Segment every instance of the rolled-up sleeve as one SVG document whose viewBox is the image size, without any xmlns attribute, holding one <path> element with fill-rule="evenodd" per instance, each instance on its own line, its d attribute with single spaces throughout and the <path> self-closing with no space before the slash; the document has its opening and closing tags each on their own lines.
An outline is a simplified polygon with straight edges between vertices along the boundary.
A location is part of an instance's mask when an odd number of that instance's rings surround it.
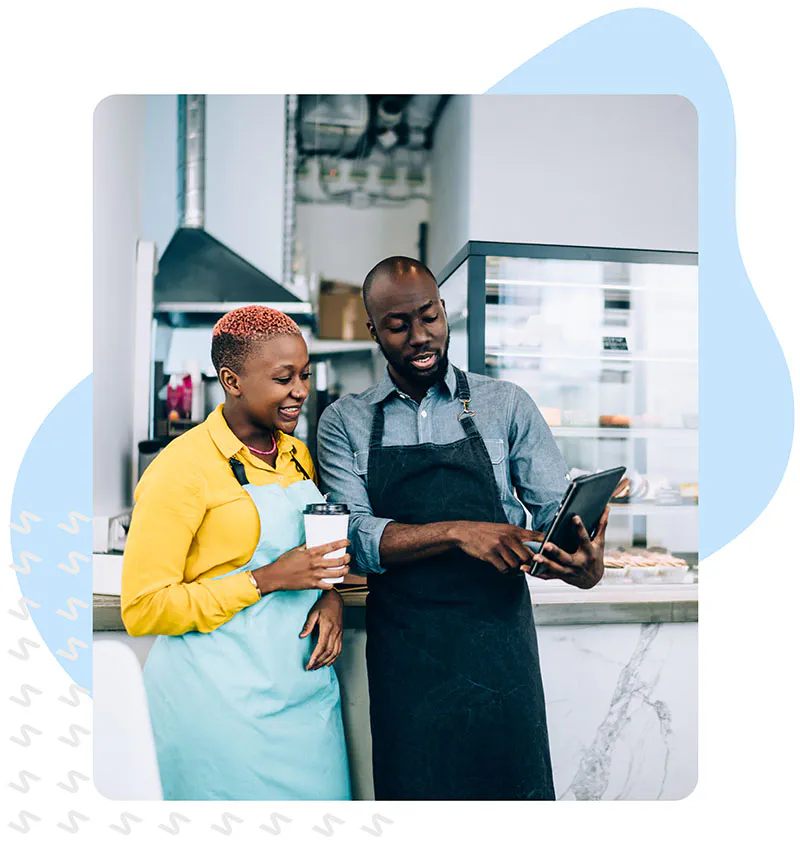
<svg viewBox="0 0 800 856">
<path fill-rule="evenodd" d="M 258 594 L 244 574 L 188 582 L 184 580 L 184 569 L 193 541 L 207 508 L 204 483 L 199 474 L 190 468 L 190 462 L 176 461 L 166 455 L 152 463 L 137 487 L 134 508 L 123 561 L 121 603 L 123 623 L 130 635 L 181 635 L 190 631 L 211 632 L 258 599 Z"/>
<path fill-rule="evenodd" d="M 540 531 L 545 530 L 553 519 L 569 482 L 568 469 L 549 427 L 531 397 L 521 388 L 512 384 L 512 393 L 509 398 L 508 429 L 511 479 L 520 500 L 531 513 L 533 527 Z"/>
<path fill-rule="evenodd" d="M 336 406 L 332 405 L 323 412 L 318 425 L 318 460 L 322 489 L 328 493 L 328 501 L 347 504 L 350 511 L 349 534 L 353 570 L 359 570 L 365 573 L 381 573 L 385 571 L 380 562 L 380 542 L 385 528 L 392 520 L 374 516 L 367 491 L 366 475 L 357 473 L 354 466 L 355 449 Z"/>
</svg>

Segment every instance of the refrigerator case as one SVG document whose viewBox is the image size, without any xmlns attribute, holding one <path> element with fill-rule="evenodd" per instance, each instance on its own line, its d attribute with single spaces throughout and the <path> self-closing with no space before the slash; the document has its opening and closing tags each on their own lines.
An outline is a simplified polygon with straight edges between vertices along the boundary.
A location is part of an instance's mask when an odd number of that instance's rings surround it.
<svg viewBox="0 0 800 856">
<path fill-rule="evenodd" d="M 607 248 L 468 242 L 440 274 L 439 281 L 451 326 L 451 359 L 472 371 L 517 383 L 529 393 L 545 417 L 573 475 L 624 465 L 631 479 L 631 496 L 613 506 L 606 547 L 636 547 L 669 551 L 696 563 L 698 539 L 698 343 L 697 254 Z"/>
</svg>

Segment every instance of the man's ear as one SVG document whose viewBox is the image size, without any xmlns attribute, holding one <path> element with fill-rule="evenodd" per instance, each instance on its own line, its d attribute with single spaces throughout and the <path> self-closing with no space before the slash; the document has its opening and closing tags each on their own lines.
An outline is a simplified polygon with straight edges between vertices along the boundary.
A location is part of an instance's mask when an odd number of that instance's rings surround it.
<svg viewBox="0 0 800 856">
<path fill-rule="evenodd" d="M 444 299 L 440 299 L 440 302 L 443 309 L 445 313 L 445 317 L 446 315 L 447 317 L 446 304 Z"/>
<path fill-rule="evenodd" d="M 220 370 L 219 375 L 220 382 L 225 392 L 233 397 L 239 397 L 242 395 L 239 376 L 227 367 L 223 366 Z"/>
<path fill-rule="evenodd" d="M 378 342 L 377 334 L 375 328 L 374 324 L 371 319 L 366 322 L 367 328 L 373 341 Z"/>
</svg>

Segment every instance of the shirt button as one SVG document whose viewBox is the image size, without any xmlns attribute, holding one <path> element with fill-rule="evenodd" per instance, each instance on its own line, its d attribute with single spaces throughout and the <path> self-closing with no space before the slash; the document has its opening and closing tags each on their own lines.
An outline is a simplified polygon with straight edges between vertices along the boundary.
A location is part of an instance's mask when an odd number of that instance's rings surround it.
<svg viewBox="0 0 800 856">
<path fill-rule="evenodd" d="M 427 415 L 427 412 L 424 410 L 421 411 L 421 416 L 424 417 L 428 416 Z"/>
</svg>

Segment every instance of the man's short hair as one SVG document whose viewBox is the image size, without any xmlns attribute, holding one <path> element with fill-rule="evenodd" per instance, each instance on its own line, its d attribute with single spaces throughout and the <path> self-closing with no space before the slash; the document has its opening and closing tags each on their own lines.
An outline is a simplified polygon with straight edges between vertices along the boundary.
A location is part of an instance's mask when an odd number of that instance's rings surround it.
<svg viewBox="0 0 800 856">
<path fill-rule="evenodd" d="M 428 267 L 419 260 L 404 256 L 391 256 L 380 261 L 370 270 L 365 279 L 362 288 L 362 296 L 367 313 L 371 316 L 368 304 L 368 295 L 375 280 L 381 276 L 387 276 L 398 279 L 412 272 L 420 272 L 426 274 L 436 283 L 436 278 Z"/>
</svg>

